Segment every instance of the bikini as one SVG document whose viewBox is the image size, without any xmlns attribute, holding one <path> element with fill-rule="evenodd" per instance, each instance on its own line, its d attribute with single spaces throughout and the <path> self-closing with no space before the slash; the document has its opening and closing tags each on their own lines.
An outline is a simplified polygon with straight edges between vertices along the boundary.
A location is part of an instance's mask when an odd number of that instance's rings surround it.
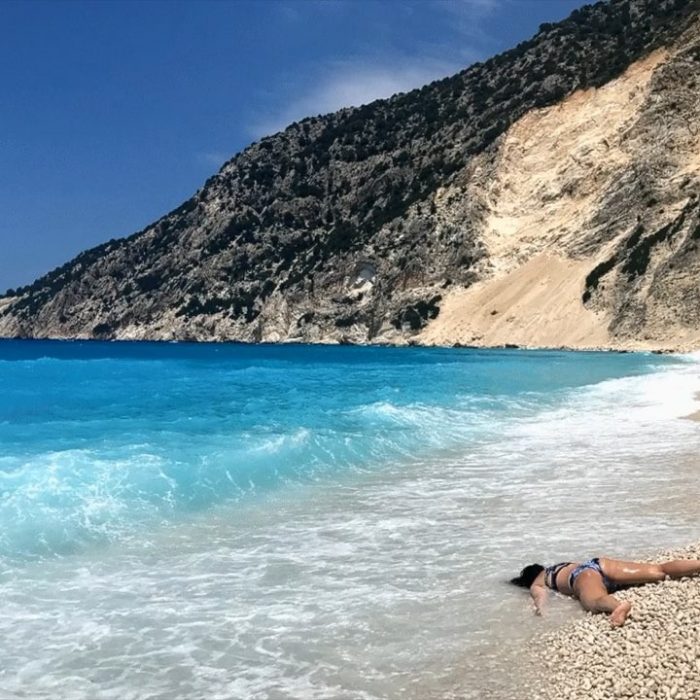
<svg viewBox="0 0 700 700">
<path fill-rule="evenodd" d="M 599 558 L 596 557 L 580 564 L 570 573 L 568 583 L 572 590 L 577 577 L 586 570 L 591 570 L 596 572 L 600 575 L 608 593 L 614 592 L 619 589 L 616 584 L 606 577 L 601 568 Z"/>
<path fill-rule="evenodd" d="M 587 570 L 591 570 L 597 572 L 600 576 L 609 594 L 618 590 L 618 586 L 605 576 L 600 565 L 599 558 L 595 557 L 580 564 L 573 569 L 569 575 L 568 580 L 568 584 L 572 591 L 576 580 L 580 574 Z M 552 590 L 560 593 L 556 582 L 557 576 L 562 569 L 572 564 L 572 562 L 560 562 L 545 569 L 545 585 Z"/>
<path fill-rule="evenodd" d="M 557 576 L 561 570 L 571 564 L 571 562 L 560 562 L 545 569 L 545 584 L 552 590 L 559 592 L 556 582 Z"/>
</svg>

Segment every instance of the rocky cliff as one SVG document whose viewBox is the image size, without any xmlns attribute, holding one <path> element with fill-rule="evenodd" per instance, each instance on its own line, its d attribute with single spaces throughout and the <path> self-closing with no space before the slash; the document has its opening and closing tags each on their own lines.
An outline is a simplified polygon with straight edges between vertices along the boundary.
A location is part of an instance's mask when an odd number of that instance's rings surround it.
<svg viewBox="0 0 700 700">
<path fill-rule="evenodd" d="M 542 26 L 536 37 L 486 62 L 412 92 L 298 123 L 253 145 L 229 161 L 190 200 L 139 233 L 89 250 L 28 286 L 0 297 L 0 336 L 330 342 L 395 342 L 689 348 L 700 347 L 700 10 L 696 0 L 613 0 L 580 9 L 560 24 Z"/>
</svg>

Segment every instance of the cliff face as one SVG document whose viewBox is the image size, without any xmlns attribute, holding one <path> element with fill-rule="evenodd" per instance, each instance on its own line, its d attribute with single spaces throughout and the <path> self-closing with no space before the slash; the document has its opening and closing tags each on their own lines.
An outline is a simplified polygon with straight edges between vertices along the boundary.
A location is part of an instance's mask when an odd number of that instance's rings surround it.
<svg viewBox="0 0 700 700">
<path fill-rule="evenodd" d="M 599 89 L 576 92 L 557 105 L 528 113 L 489 149 L 475 158 L 464 184 L 468 199 L 479 199 L 484 222 L 479 237 L 488 251 L 486 267 L 478 282 L 465 290 L 451 290 L 443 301 L 440 317 L 421 334 L 422 342 L 445 343 L 452 337 L 468 343 L 496 345 L 510 343 L 544 346 L 700 348 L 700 91 L 700 33 L 695 27 L 671 49 L 656 51 L 631 66 L 622 76 Z M 456 201 L 457 184 L 442 193 L 443 202 Z M 450 204 L 442 207 L 443 216 L 460 217 Z"/>
<path fill-rule="evenodd" d="M 700 199 L 700 12 L 695 0 L 614 0 L 584 8 L 557 25 L 544 25 L 532 40 L 459 74 L 410 93 L 292 125 L 285 131 L 256 143 L 228 162 L 195 196 L 145 230 L 86 252 L 29 286 L 0 297 L 0 336 L 71 337 L 331 342 L 399 342 L 651 347 L 700 347 Z"/>
</svg>

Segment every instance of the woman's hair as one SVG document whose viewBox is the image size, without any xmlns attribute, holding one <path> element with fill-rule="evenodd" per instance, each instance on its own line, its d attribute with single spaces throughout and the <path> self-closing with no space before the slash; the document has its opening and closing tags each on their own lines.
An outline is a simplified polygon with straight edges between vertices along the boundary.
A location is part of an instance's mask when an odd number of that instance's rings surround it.
<svg viewBox="0 0 700 700">
<path fill-rule="evenodd" d="M 512 584 L 526 588 L 530 587 L 535 579 L 544 569 L 542 565 L 534 563 L 527 566 L 522 569 L 518 577 L 512 578 L 510 581 Z"/>
</svg>

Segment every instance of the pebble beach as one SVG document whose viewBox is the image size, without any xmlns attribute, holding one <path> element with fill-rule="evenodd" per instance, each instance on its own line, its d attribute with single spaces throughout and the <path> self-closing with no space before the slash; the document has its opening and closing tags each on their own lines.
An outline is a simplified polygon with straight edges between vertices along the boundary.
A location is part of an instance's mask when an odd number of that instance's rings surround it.
<svg viewBox="0 0 700 700">
<path fill-rule="evenodd" d="M 700 578 L 685 578 L 652 584 L 619 592 L 615 597 L 632 602 L 632 612 L 622 628 L 612 628 L 606 615 L 586 615 L 540 636 L 531 648 L 533 676 L 527 684 L 526 697 L 543 700 L 555 697 L 570 700 L 606 700 L 619 698 L 695 700 L 700 697 Z M 674 559 L 700 559 L 700 542 L 683 549 L 662 552 L 649 560 L 662 561 Z"/>
</svg>

